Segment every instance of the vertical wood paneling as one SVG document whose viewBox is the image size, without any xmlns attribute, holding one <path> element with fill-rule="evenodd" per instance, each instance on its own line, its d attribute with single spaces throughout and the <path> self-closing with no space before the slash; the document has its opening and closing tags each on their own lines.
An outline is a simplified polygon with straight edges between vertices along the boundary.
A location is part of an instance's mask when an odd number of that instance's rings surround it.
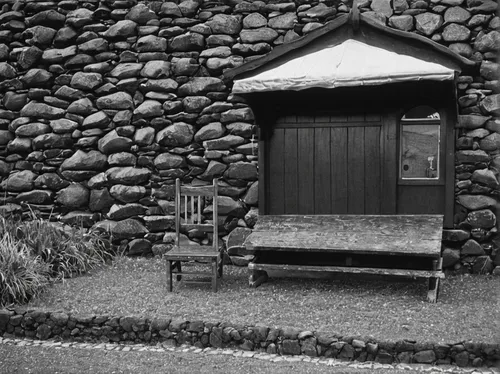
<svg viewBox="0 0 500 374">
<path fill-rule="evenodd" d="M 444 214 L 445 210 L 443 202 L 445 197 L 445 191 L 442 185 L 427 186 L 425 185 L 415 186 L 407 185 L 403 185 L 398 187 L 398 201 L 397 214 Z"/>
<path fill-rule="evenodd" d="M 347 128 L 336 127 L 338 128 L 330 128 L 331 138 L 331 162 L 331 197 L 332 195 L 331 213 L 340 214 L 346 214 L 348 211 L 347 201 L 348 197 L 347 191 L 348 187 L 347 182 L 347 171 L 348 167 L 347 160 Z"/>
<path fill-rule="evenodd" d="M 380 214 L 381 194 L 381 160 L 380 137 L 380 127 L 365 127 L 365 173 L 364 171 L 365 178 L 365 214 Z"/>
<path fill-rule="evenodd" d="M 397 138 L 396 117 L 393 115 L 386 115 L 382 117 L 383 124 L 381 136 L 382 148 L 382 174 L 381 181 L 382 185 L 381 206 L 381 214 L 396 214 L 397 204 L 397 185 L 398 173 Z"/>
<path fill-rule="evenodd" d="M 329 214 L 331 207 L 331 187 L 330 174 L 331 164 L 330 141 L 330 129 L 326 127 L 314 129 L 314 197 L 314 214 Z"/>
<path fill-rule="evenodd" d="M 324 115 L 316 115 L 314 119 L 315 123 L 326 123 L 324 124 L 330 123 L 330 115 L 326 114 L 322 114 Z"/>
<path fill-rule="evenodd" d="M 298 214 L 314 214 L 314 191 L 313 187 L 314 175 L 314 129 L 308 128 L 300 128 L 298 131 L 298 179 Z"/>
<path fill-rule="evenodd" d="M 347 122 L 348 118 L 347 115 L 332 115 L 330 118 L 332 123 Z"/>
<path fill-rule="evenodd" d="M 314 123 L 315 122 L 315 118 L 314 116 L 304 115 L 299 115 L 301 116 L 297 116 L 297 123 L 304 124 L 310 123 Z"/>
<path fill-rule="evenodd" d="M 269 190 L 267 186 L 269 182 L 267 172 L 270 158 L 267 149 L 267 137 L 266 132 L 262 131 L 259 137 L 258 144 L 258 159 L 259 173 L 258 196 L 258 206 L 259 212 L 262 212 L 262 214 L 269 214 L 267 201 L 269 196 Z"/>
<path fill-rule="evenodd" d="M 376 122 L 380 122 L 381 118 L 380 114 L 368 113 L 366 114 L 365 115 L 365 120 L 368 121 Z"/>
<path fill-rule="evenodd" d="M 284 129 L 275 129 L 273 134 L 270 139 L 269 150 L 269 157 L 271 161 L 269 164 L 269 175 L 268 179 L 269 183 L 268 187 L 270 189 L 268 205 L 269 209 L 269 214 L 281 214 L 284 209 L 284 155 Z"/>
<path fill-rule="evenodd" d="M 297 116 L 291 115 L 293 116 L 287 116 L 283 117 L 283 119 L 282 123 L 296 123 L 297 121 Z"/>
<path fill-rule="evenodd" d="M 455 195 L 454 190 L 454 186 L 455 170 L 453 166 L 454 165 L 455 145 L 455 132 L 454 125 L 457 121 L 455 108 L 454 107 L 455 98 L 452 105 L 449 106 L 446 111 L 443 112 L 441 123 L 442 130 L 441 135 L 442 143 L 440 147 L 446 150 L 442 161 L 441 172 L 444 173 L 445 180 L 444 195 L 444 203 L 445 207 L 444 214 L 444 228 L 453 228 L 454 204 Z"/>
<path fill-rule="evenodd" d="M 327 123 L 324 114 L 316 117 L 312 116 L 285 116 L 281 128 L 276 128 L 266 148 L 269 152 L 268 175 L 268 214 L 380 214 L 384 197 L 384 160 L 383 135 L 382 126 L 372 126 L 376 117 L 372 115 L 370 126 L 364 126 L 364 117 L 356 116 L 332 116 Z M 309 123 L 317 125 L 309 127 Z"/>
<path fill-rule="evenodd" d="M 284 204 L 285 204 L 283 213 L 288 214 L 292 214 L 298 212 L 298 180 L 300 177 L 298 173 L 298 139 L 297 134 L 298 130 L 293 128 L 284 129 L 285 139 L 285 152 L 283 156 L 284 160 Z"/>
<path fill-rule="evenodd" d="M 348 127 L 348 137 L 347 141 L 348 147 L 347 157 L 348 169 L 348 214 L 364 214 L 365 206 L 365 181 L 364 174 L 365 170 L 364 165 L 365 159 L 364 155 L 365 151 L 364 138 L 364 127 Z"/>
<path fill-rule="evenodd" d="M 365 120 L 365 115 L 363 114 L 356 114 L 352 115 L 349 115 L 348 118 L 348 122 L 364 122 Z"/>
</svg>

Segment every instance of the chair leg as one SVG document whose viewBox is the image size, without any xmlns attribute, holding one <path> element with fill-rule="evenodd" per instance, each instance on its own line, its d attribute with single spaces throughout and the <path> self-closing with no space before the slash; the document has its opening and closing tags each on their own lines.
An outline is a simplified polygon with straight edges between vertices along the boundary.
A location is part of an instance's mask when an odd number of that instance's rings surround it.
<svg viewBox="0 0 500 374">
<path fill-rule="evenodd" d="M 213 258 L 211 263 L 212 269 L 212 291 L 217 293 L 218 279 L 217 259 L 215 258 Z"/>
<path fill-rule="evenodd" d="M 218 264 L 218 274 L 219 278 L 222 278 L 223 276 L 223 257 L 221 256 L 219 256 L 217 260 Z"/>
<path fill-rule="evenodd" d="M 167 260 L 166 262 L 167 268 L 167 290 L 168 292 L 172 292 L 173 288 L 172 283 L 173 283 L 172 274 L 172 262 L 171 260 Z"/>
</svg>

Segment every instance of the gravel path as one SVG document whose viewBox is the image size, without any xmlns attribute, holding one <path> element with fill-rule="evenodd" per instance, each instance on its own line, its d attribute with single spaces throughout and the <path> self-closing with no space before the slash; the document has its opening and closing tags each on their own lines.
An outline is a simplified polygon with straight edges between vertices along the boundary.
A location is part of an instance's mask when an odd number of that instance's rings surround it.
<svg viewBox="0 0 500 374">
<path fill-rule="evenodd" d="M 184 373 L 228 373 L 249 374 L 262 373 L 285 374 L 295 373 L 312 374 L 333 373 L 386 374 L 421 373 L 425 372 L 433 374 L 446 373 L 463 374 L 467 373 L 482 374 L 500 374 L 500 370 L 495 368 L 465 369 L 449 365 L 443 366 L 395 364 L 391 365 L 368 362 L 364 363 L 304 357 L 305 356 L 282 356 L 227 349 L 199 349 L 188 346 L 173 347 L 138 345 L 126 345 L 95 343 L 96 344 L 47 341 L 37 341 L 26 339 L 0 338 L 0 374 L 29 373 L 43 374 L 112 373 L 167 373 L 171 374 Z"/>
</svg>

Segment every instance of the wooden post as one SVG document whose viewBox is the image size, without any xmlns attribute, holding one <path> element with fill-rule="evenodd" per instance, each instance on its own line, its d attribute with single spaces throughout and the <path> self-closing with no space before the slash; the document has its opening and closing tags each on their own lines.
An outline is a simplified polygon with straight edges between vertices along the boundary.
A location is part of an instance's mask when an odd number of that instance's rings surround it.
<svg viewBox="0 0 500 374">
<path fill-rule="evenodd" d="M 430 279 L 429 277 L 429 288 L 428 292 L 427 297 L 428 302 L 432 303 L 436 303 L 438 298 L 439 290 L 439 285 L 440 279 L 435 277 L 431 277 Z"/>
<path fill-rule="evenodd" d="M 432 260 L 432 270 L 436 271 L 437 269 L 438 271 L 438 260 Z"/>
<path fill-rule="evenodd" d="M 437 302 L 439 294 L 440 279 L 436 277 L 432 277 L 430 278 L 429 279 L 429 287 L 428 291 L 427 300 L 432 303 L 433 303 Z M 440 259 L 432 260 L 432 267 L 434 271 L 441 271 L 442 269 L 442 257 L 438 258 Z"/>
<path fill-rule="evenodd" d="M 181 216 L 180 212 L 181 206 L 181 198 L 180 194 L 181 188 L 180 179 L 178 178 L 177 177 L 175 186 L 176 190 L 175 199 L 175 218 L 176 240 L 176 244 L 178 248 L 180 245 L 180 222 Z"/>
<path fill-rule="evenodd" d="M 212 259 L 211 265 L 212 269 L 212 290 L 213 292 L 217 292 L 218 280 L 217 261 L 217 259 Z"/>
<path fill-rule="evenodd" d="M 223 254 L 221 253 L 219 254 L 218 263 L 218 274 L 219 278 L 223 278 L 223 260 L 224 262 Z"/>
<path fill-rule="evenodd" d="M 168 292 L 172 292 L 173 288 L 172 285 L 173 281 L 172 276 L 172 262 L 169 260 L 166 261 L 167 269 L 166 271 L 167 275 L 167 290 Z"/>
<path fill-rule="evenodd" d="M 182 274 L 181 261 L 176 261 L 176 262 L 172 267 L 172 268 L 176 267 L 178 273 L 176 277 L 177 281 L 181 281 L 182 279 Z"/>
<path fill-rule="evenodd" d="M 254 287 L 255 288 L 264 283 L 268 280 L 268 276 L 267 272 L 260 270 L 250 270 L 249 283 L 250 287 Z"/>
</svg>

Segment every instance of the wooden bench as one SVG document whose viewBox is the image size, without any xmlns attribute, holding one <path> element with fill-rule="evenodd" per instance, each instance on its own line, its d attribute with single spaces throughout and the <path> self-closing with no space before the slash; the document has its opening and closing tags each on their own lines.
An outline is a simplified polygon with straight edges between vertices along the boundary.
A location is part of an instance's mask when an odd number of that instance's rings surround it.
<svg viewBox="0 0 500 374">
<path fill-rule="evenodd" d="M 437 302 L 439 287 L 439 280 L 444 277 L 442 270 L 441 247 L 443 215 L 312 215 L 308 216 L 296 215 L 285 215 L 273 216 L 260 216 L 255 228 L 245 241 L 246 249 L 254 252 L 255 258 L 249 265 L 249 282 L 251 286 L 257 287 L 268 279 L 268 271 L 292 271 L 371 274 L 415 278 L 426 278 L 429 282 L 429 289 L 427 297 L 430 302 Z"/>
</svg>

